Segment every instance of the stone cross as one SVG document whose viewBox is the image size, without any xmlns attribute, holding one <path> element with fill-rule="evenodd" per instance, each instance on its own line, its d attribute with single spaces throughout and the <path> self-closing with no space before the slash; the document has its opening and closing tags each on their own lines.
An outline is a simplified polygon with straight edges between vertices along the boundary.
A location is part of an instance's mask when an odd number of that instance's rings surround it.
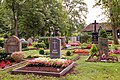
<svg viewBox="0 0 120 80">
<path fill-rule="evenodd" d="M 94 31 L 92 32 L 96 32 L 96 24 L 99 24 L 95 22 L 97 21 L 95 19 L 94 23 L 91 24 L 94 24 Z"/>
</svg>

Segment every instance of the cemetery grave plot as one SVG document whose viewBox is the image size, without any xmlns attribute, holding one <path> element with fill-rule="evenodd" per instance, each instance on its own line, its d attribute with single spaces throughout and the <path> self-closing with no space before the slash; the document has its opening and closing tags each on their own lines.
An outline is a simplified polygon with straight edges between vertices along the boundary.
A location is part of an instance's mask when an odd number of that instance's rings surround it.
<svg viewBox="0 0 120 80">
<path fill-rule="evenodd" d="M 4 70 L 10 68 L 14 66 L 16 66 L 25 62 L 27 61 L 24 60 L 20 62 L 17 62 L 13 59 L 10 57 L 11 53 L 2 53 L 4 52 L 0 53 L 0 70 Z"/>
<path fill-rule="evenodd" d="M 0 70 L 4 70 L 18 65 L 26 62 L 26 60 L 23 60 L 19 62 L 16 62 L 11 56 L 12 53 L 6 53 L 3 51 L 1 51 L 0 54 Z"/>
<path fill-rule="evenodd" d="M 20 62 L 16 62 L 15 60 L 11 58 L 11 54 L 14 52 L 19 51 L 21 51 L 21 43 L 18 37 L 14 36 L 10 37 L 5 41 L 5 51 L 3 50 L 1 50 L 0 55 L 0 70 L 3 70 L 17 65 L 25 62 L 24 60 Z"/>
<path fill-rule="evenodd" d="M 113 53 L 109 52 L 108 43 L 109 45 L 108 38 L 106 31 L 101 28 L 99 30 L 98 44 L 92 44 L 92 46 L 90 50 L 90 55 L 86 61 L 91 62 L 118 62 L 118 58 L 115 53 L 116 52 L 111 52 Z"/>
<path fill-rule="evenodd" d="M 48 60 L 44 58 L 45 59 L 36 58 L 36 59 L 28 61 L 28 64 L 25 66 L 15 69 L 10 73 L 15 74 L 21 74 L 19 73 L 24 74 L 30 74 L 30 73 L 39 75 L 50 76 L 54 76 L 59 77 L 65 75 L 72 67 L 73 69 L 74 63 L 74 62 L 70 60 L 58 59 L 50 59 Z"/>
</svg>

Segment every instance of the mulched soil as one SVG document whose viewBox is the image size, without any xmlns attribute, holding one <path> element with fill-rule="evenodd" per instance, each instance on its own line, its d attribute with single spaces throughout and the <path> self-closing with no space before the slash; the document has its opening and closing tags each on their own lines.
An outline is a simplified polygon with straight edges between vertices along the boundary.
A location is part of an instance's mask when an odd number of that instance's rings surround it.
<svg viewBox="0 0 120 80">
<path fill-rule="evenodd" d="M 34 67 L 24 66 L 26 67 L 23 67 L 17 70 L 21 70 L 34 71 L 39 71 L 52 72 L 61 72 L 64 68 L 51 67 L 41 66 L 40 67 L 34 66 L 36 67 L 32 66 Z"/>
</svg>

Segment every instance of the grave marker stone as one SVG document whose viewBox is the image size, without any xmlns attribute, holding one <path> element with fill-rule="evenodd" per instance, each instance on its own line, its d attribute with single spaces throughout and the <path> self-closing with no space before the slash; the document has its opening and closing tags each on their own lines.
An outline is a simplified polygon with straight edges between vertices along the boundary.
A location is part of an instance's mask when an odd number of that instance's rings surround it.
<svg viewBox="0 0 120 80">
<path fill-rule="evenodd" d="M 8 38 L 5 43 L 5 52 L 7 53 L 11 53 L 17 51 L 21 51 L 21 46 L 22 48 L 21 43 L 21 42 L 18 37 L 14 36 L 13 36 L 9 38 Z"/>
<path fill-rule="evenodd" d="M 32 44 L 33 41 L 32 38 L 28 38 L 27 42 L 28 40 L 28 43 Z"/>
<path fill-rule="evenodd" d="M 77 41 L 80 41 L 80 36 L 78 36 L 76 37 Z"/>
<path fill-rule="evenodd" d="M 100 30 L 102 30 L 102 27 L 100 27 L 99 32 L 98 45 L 100 55 L 105 54 L 107 57 L 108 55 L 109 50 L 108 45 L 108 38 L 106 38 L 100 37 Z"/>
<path fill-rule="evenodd" d="M 61 58 L 61 40 L 58 38 L 51 38 L 50 41 L 50 58 Z"/>
<path fill-rule="evenodd" d="M 28 38 L 27 43 L 28 41 L 28 46 L 31 46 L 33 41 L 32 38 Z"/>
<path fill-rule="evenodd" d="M 73 37 L 71 38 L 73 43 L 77 41 L 76 38 L 77 37 Z"/>
<path fill-rule="evenodd" d="M 96 19 L 94 23 L 91 24 L 95 24 L 94 25 L 93 29 L 94 27 L 92 34 L 92 43 L 97 44 L 98 44 L 98 32 L 96 32 L 96 24 L 99 24 L 97 23 L 96 23 Z"/>
</svg>

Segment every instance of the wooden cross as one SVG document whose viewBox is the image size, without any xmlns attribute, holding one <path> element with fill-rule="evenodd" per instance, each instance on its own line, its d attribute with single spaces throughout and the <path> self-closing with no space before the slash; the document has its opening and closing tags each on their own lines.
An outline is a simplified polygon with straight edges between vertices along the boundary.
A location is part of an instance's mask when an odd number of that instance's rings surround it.
<svg viewBox="0 0 120 80">
<path fill-rule="evenodd" d="M 95 19 L 94 23 L 91 24 L 94 24 L 94 31 L 92 32 L 96 32 L 96 24 L 99 24 L 95 22 L 97 21 Z"/>
</svg>

